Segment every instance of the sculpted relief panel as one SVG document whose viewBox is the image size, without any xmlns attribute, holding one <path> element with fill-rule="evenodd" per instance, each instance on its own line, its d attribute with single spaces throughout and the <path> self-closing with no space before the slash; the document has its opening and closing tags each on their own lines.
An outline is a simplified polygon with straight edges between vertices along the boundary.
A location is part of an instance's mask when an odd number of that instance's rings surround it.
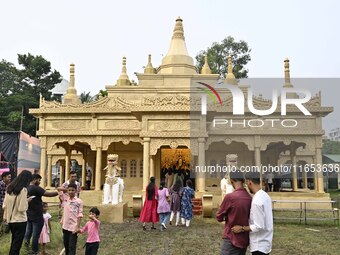
<svg viewBox="0 0 340 255">
<path fill-rule="evenodd" d="M 138 120 L 124 120 L 118 119 L 116 120 L 98 120 L 98 129 L 101 130 L 138 130 L 141 128 L 140 123 Z"/>
<path fill-rule="evenodd" d="M 198 123 L 192 123 L 195 121 L 186 120 L 148 120 L 148 131 L 157 132 L 166 132 L 191 131 L 197 131 L 199 127 L 199 121 L 196 121 Z"/>
<path fill-rule="evenodd" d="M 62 120 L 46 120 L 46 130 L 90 130 L 90 128 L 91 120 L 85 120 L 69 119 L 66 119 Z"/>
</svg>

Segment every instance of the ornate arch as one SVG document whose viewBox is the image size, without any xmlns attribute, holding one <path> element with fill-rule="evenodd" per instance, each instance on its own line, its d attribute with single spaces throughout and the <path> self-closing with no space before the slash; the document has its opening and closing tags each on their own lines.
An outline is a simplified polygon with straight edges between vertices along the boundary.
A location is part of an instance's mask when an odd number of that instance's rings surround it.
<svg viewBox="0 0 340 255">
<path fill-rule="evenodd" d="M 208 150 L 210 145 L 215 142 L 225 142 L 225 144 L 229 145 L 233 142 L 239 142 L 243 143 L 247 146 L 249 150 L 254 150 L 254 136 L 209 136 L 205 144 L 205 150 Z"/>
<path fill-rule="evenodd" d="M 152 138 L 150 142 L 150 155 L 155 155 L 157 154 L 157 150 L 162 146 L 167 145 L 165 146 L 169 146 L 172 148 L 176 148 L 179 146 L 185 146 L 190 149 L 190 139 L 170 139 Z"/>
</svg>

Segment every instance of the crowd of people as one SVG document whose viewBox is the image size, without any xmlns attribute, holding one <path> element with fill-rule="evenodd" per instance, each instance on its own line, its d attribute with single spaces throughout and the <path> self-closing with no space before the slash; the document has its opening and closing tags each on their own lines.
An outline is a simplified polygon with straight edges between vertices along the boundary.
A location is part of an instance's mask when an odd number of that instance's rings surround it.
<svg viewBox="0 0 340 255">
<path fill-rule="evenodd" d="M 55 191 L 47 191 L 39 186 L 42 178 L 39 174 L 34 174 L 24 169 L 17 177 L 11 180 L 11 175 L 7 172 L 3 173 L 0 183 L 0 220 L 6 222 L 12 235 L 9 255 L 19 255 L 23 243 L 30 255 L 39 254 L 39 243 L 41 247 L 41 254 L 46 254 L 46 246 L 50 241 L 50 234 L 52 230 L 50 224 L 51 216 L 48 212 L 48 204 L 42 201 L 42 197 L 48 197 L 59 196 L 63 212 L 61 221 L 62 227 L 63 242 L 66 255 L 76 255 L 78 234 L 88 232 L 85 248 L 85 255 L 97 255 L 100 241 L 99 233 L 100 223 L 99 219 L 100 211 L 95 207 L 89 210 L 89 221 L 81 228 L 81 220 L 83 216 L 83 201 L 79 198 L 80 190 L 80 184 L 76 181 L 77 177 L 76 172 L 71 171 L 69 179 Z M 252 255 L 265 255 L 271 252 L 273 233 L 273 221 L 271 203 L 271 199 L 261 186 L 259 173 L 247 173 L 245 177 L 240 171 L 230 172 L 230 181 L 234 191 L 224 196 L 222 204 L 216 214 L 217 220 L 225 223 L 221 253 L 222 255 L 237 254 L 241 255 L 245 254 L 248 246 Z M 170 170 L 157 188 L 155 177 L 151 177 L 146 189 L 145 201 L 139 219 L 142 224 L 143 230 L 147 230 L 146 223 L 151 223 L 151 229 L 156 229 L 155 224 L 160 221 L 160 231 L 168 229 L 168 220 L 170 225 L 189 227 L 193 216 L 193 209 L 192 200 L 195 195 L 191 180 L 187 179 L 183 187 L 183 179 L 178 175 L 175 179 L 170 176 L 174 174 Z M 244 187 L 248 187 L 249 193 Z"/>
<path fill-rule="evenodd" d="M 55 191 L 47 191 L 39 186 L 42 178 L 39 174 L 33 174 L 29 171 L 23 170 L 18 176 L 11 181 L 11 175 L 7 172 L 3 173 L 0 183 L 0 219 L 2 226 L 7 225 L 11 236 L 11 242 L 9 251 L 9 255 L 19 255 L 23 242 L 29 255 L 39 254 L 39 243 L 42 248 L 41 254 L 46 254 L 46 246 L 50 241 L 50 234 L 52 230 L 50 223 L 51 216 L 48 212 L 48 204 L 42 201 L 42 197 L 48 197 L 59 196 L 63 211 L 63 215 L 61 220 L 63 235 L 64 250 L 66 255 L 76 255 L 77 233 L 88 232 L 85 248 L 85 255 L 96 255 L 99 247 L 99 230 L 100 222 L 98 218 L 100 214 L 99 210 L 95 207 L 90 209 L 89 216 L 89 220 L 83 228 L 80 227 L 80 222 L 83 215 L 83 201 L 79 198 L 80 188 L 80 184 L 76 180 L 76 172 L 70 171 L 70 178 L 60 187 Z M 2 227 L 0 234 L 3 234 Z"/>
<path fill-rule="evenodd" d="M 178 177 L 175 183 L 169 187 L 166 180 L 161 180 L 159 189 L 155 183 L 155 177 L 151 177 L 150 182 L 146 188 L 145 202 L 140 215 L 139 221 L 143 223 L 143 230 L 147 230 L 146 223 L 151 223 L 151 229 L 156 229 L 154 224 L 160 220 L 160 230 L 163 231 L 167 228 L 167 222 L 170 216 L 169 224 L 172 225 L 173 216 L 176 215 L 176 222 L 175 226 L 179 226 L 179 220 L 181 217 L 181 225 L 188 227 L 193 216 L 192 209 L 193 209 L 192 198 L 194 198 L 195 193 L 192 187 L 192 183 L 190 179 L 186 180 L 186 186 L 182 187 L 182 182 Z"/>
</svg>

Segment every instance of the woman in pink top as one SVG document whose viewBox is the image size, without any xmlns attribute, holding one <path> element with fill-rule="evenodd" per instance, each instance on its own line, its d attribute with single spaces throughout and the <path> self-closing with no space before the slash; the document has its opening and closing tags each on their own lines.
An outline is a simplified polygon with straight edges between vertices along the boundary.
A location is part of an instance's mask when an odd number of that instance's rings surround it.
<svg viewBox="0 0 340 255">
<path fill-rule="evenodd" d="M 87 231 L 88 232 L 88 236 L 86 242 L 85 255 L 97 255 L 98 250 L 100 241 L 99 234 L 100 221 L 98 219 L 100 212 L 96 207 L 90 209 L 89 217 L 90 219 L 86 224 L 81 230 L 78 230 L 78 233 L 83 233 Z"/>
</svg>

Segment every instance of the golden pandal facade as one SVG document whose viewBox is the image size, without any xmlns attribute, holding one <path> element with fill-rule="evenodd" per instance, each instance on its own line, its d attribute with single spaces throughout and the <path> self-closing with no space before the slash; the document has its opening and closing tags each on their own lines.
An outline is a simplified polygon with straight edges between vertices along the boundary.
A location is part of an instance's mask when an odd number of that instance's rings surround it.
<svg viewBox="0 0 340 255">
<path fill-rule="evenodd" d="M 162 167 L 166 164 L 173 164 L 176 160 L 176 153 L 165 152 L 175 156 L 168 162 L 162 160 L 162 149 L 177 149 L 185 154 L 185 149 L 190 150 L 190 159 L 186 158 L 188 168 L 193 172 L 196 165 L 223 165 L 227 154 L 238 154 L 238 165 L 278 165 L 287 163 L 295 165 L 312 164 L 322 164 L 322 118 L 333 111 L 332 107 L 321 107 L 321 93 L 313 97 L 304 105 L 313 115 L 305 118 L 299 110 L 288 106 L 287 116 L 298 120 L 298 127 L 286 129 L 281 127 L 267 128 L 228 128 L 228 133 L 223 129 L 213 128 L 211 116 L 219 116 L 229 119 L 233 118 L 231 93 L 222 99 L 224 108 L 223 112 L 215 109 L 213 103 L 209 103 L 209 115 L 201 115 L 201 90 L 193 91 L 191 85 L 200 82 L 215 84 L 220 76 L 211 73 L 207 60 L 201 71 L 197 72 L 193 59 L 188 53 L 185 42 L 182 19 L 177 18 L 169 50 L 158 68 L 153 67 L 150 54 L 143 73 L 137 73 L 138 83 L 132 83 L 127 74 L 125 56 L 123 60 L 121 75 L 115 84 L 105 86 L 109 96 L 101 98 L 94 102 L 81 104 L 77 95 L 74 74 L 74 64 L 70 70 L 70 85 L 63 103 L 45 101 L 41 97 L 39 109 L 30 109 L 30 113 L 39 119 L 39 129 L 37 133 L 41 140 L 41 174 L 43 178 L 42 184 L 51 187 L 52 175 L 52 165 L 59 161 L 61 166 L 60 183 L 69 178 L 70 159 L 75 155 L 79 164 L 83 166 L 83 186 L 85 181 L 85 167 L 87 163 L 93 170 L 93 188 L 99 191 L 104 182 L 106 160 L 107 154 L 118 154 L 125 186 L 125 194 L 143 194 L 150 176 L 155 176 L 158 184 L 160 179 Z M 194 181 L 197 196 L 207 193 L 220 194 L 220 183 L 223 173 L 212 174 L 196 173 Z M 322 173 L 314 173 L 312 180 L 314 184 L 312 188 L 307 186 L 307 173 L 292 173 L 292 191 L 313 190 L 318 193 L 324 193 Z M 228 73 L 224 82 L 238 87 L 245 92 L 249 86 L 238 85 L 232 72 L 232 60 L 229 55 Z M 272 102 L 261 97 L 253 97 L 254 107 L 258 109 L 270 109 Z M 285 59 L 285 82 L 282 87 L 292 87 L 289 75 L 289 61 Z M 273 115 L 267 118 L 282 119 L 279 106 Z M 246 107 L 245 119 L 254 119 Z M 184 160 L 188 155 L 182 155 Z"/>
</svg>

